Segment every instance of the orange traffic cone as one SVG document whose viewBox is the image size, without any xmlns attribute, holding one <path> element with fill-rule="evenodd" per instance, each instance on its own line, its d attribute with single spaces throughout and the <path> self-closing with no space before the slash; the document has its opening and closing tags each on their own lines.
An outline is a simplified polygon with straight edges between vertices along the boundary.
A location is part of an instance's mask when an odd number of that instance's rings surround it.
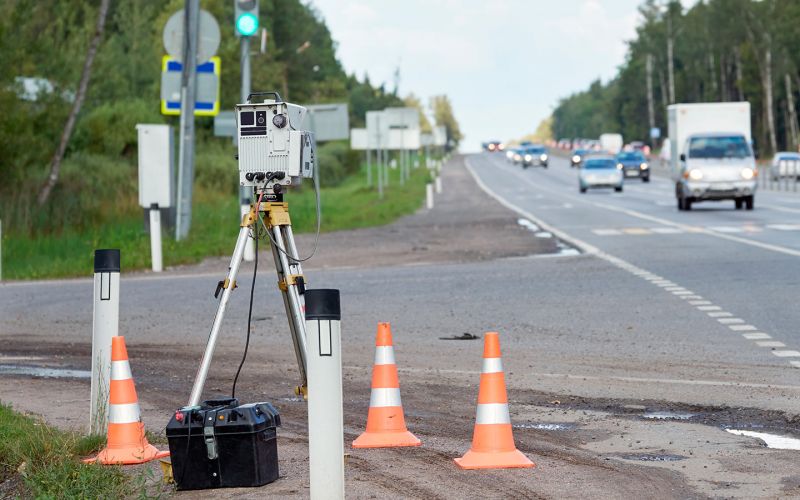
<svg viewBox="0 0 800 500">
<path fill-rule="evenodd" d="M 98 462 L 104 464 L 137 464 L 170 455 L 168 451 L 160 451 L 148 443 L 144 431 L 144 425 L 141 421 L 140 410 L 133 380 L 131 373 L 124 337 L 115 335 L 112 339 L 112 361 L 109 400 L 109 421 L 107 435 L 107 445 L 96 457 L 84 460 L 86 462 Z"/>
<path fill-rule="evenodd" d="M 351 444 L 355 448 L 370 448 L 416 446 L 420 446 L 422 442 L 406 429 L 400 394 L 399 383 L 393 348 L 390 323 L 379 323 L 376 338 L 376 351 L 373 371 L 371 395 L 366 430 Z"/>
<path fill-rule="evenodd" d="M 512 433 L 500 349 L 499 334 L 494 331 L 485 334 L 482 374 L 480 380 L 476 420 L 471 448 L 463 457 L 455 459 L 456 464 L 463 469 L 523 468 L 532 467 L 536 465 L 516 449 Z"/>
</svg>

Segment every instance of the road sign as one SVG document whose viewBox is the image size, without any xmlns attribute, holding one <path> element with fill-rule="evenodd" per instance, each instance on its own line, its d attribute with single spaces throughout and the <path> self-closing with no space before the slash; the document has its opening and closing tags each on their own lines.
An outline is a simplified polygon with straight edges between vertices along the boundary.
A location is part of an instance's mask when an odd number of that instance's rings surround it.
<svg viewBox="0 0 800 500">
<path fill-rule="evenodd" d="M 173 181 L 174 177 L 174 155 L 172 127 L 168 125 L 154 124 L 137 124 L 136 128 L 138 132 L 138 168 L 139 190 L 139 205 L 144 208 L 149 208 L 155 203 L 161 208 L 173 207 L 174 201 Z"/>
<path fill-rule="evenodd" d="M 209 60 L 215 56 L 220 44 L 221 36 L 219 25 L 213 15 L 204 10 L 200 10 L 197 51 L 197 60 L 198 64 Z M 172 15 L 167 22 L 163 32 L 163 42 L 166 52 L 178 62 L 182 61 L 183 53 L 184 21 L 185 14 L 183 8 Z"/>
<path fill-rule="evenodd" d="M 194 116 L 216 116 L 220 109 L 220 58 L 215 56 L 208 61 L 197 65 L 197 89 Z M 163 56 L 162 61 L 161 102 L 161 113 L 165 115 L 180 115 L 181 103 L 181 80 L 182 64 L 172 56 Z"/>
<path fill-rule="evenodd" d="M 231 111 L 221 111 L 214 119 L 214 124 L 213 128 L 215 137 L 237 137 L 237 130 L 235 118 L 235 112 Z"/>
<path fill-rule="evenodd" d="M 659 127 L 654 127 L 650 129 L 650 135 L 651 139 L 656 139 L 660 138 L 661 134 L 661 131 Z"/>
<path fill-rule="evenodd" d="M 305 105 L 308 110 L 303 127 L 313 132 L 316 141 L 320 142 L 324 141 L 345 140 L 349 138 L 349 120 L 348 105 L 345 103 L 335 103 L 331 104 L 325 104 Z"/>
<path fill-rule="evenodd" d="M 368 131 L 365 127 L 360 129 L 350 129 L 350 146 L 352 150 L 365 150 L 369 149 L 369 140 Z"/>
<path fill-rule="evenodd" d="M 420 135 L 420 144 L 424 147 L 431 146 L 435 145 L 434 140 L 434 135 L 431 133 L 423 133 L 421 134 Z"/>
<path fill-rule="evenodd" d="M 434 144 L 436 146 L 445 146 L 447 142 L 447 134 L 445 126 L 438 126 L 433 128 Z"/>
</svg>

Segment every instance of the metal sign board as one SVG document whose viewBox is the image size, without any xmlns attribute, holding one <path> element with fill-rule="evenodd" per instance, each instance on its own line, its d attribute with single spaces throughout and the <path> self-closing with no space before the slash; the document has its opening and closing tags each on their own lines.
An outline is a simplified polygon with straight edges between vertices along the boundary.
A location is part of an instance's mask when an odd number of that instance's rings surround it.
<svg viewBox="0 0 800 500">
<path fill-rule="evenodd" d="M 214 117 L 214 124 L 213 126 L 214 136 L 221 137 L 237 137 L 237 127 L 235 117 L 235 112 L 231 111 L 221 111 L 218 115 Z"/>
<path fill-rule="evenodd" d="M 216 55 L 221 39 L 220 28 L 215 18 L 208 12 L 201 9 L 198 17 L 199 21 L 197 51 L 197 59 L 198 65 Z M 172 15 L 167 22 L 163 31 L 163 42 L 165 51 L 177 61 L 181 61 L 183 56 L 184 19 L 185 15 L 183 8 Z"/>
<path fill-rule="evenodd" d="M 320 104 L 306 105 L 308 112 L 303 127 L 313 132 L 317 142 L 339 140 L 345 140 L 349 138 L 349 118 L 348 105 L 345 103 L 334 103 L 332 104 Z"/>
<path fill-rule="evenodd" d="M 390 150 L 416 150 L 420 148 L 420 136 L 419 129 L 411 129 L 393 128 L 389 130 L 387 145 L 385 147 Z"/>
<path fill-rule="evenodd" d="M 447 142 L 447 134 L 445 126 L 438 126 L 433 128 L 434 144 L 436 146 L 445 146 Z"/>
<path fill-rule="evenodd" d="M 139 205 L 144 208 L 150 208 L 152 204 L 158 204 L 160 208 L 170 207 L 174 205 L 174 191 L 173 187 L 174 171 L 173 135 L 171 126 L 158 124 L 136 124 L 138 139 L 138 169 L 139 191 Z"/>
<path fill-rule="evenodd" d="M 369 149 L 381 149 L 385 148 L 388 141 L 388 130 L 389 132 L 388 122 L 383 111 L 368 111 L 366 114 L 366 119 L 368 135 L 368 145 Z"/>
<path fill-rule="evenodd" d="M 215 56 L 208 61 L 197 65 L 197 83 L 195 108 L 194 112 L 195 116 L 216 116 L 220 110 L 220 58 Z M 161 113 L 165 115 L 180 115 L 181 105 L 181 79 L 182 63 L 170 56 L 163 56 L 162 61 L 161 100 Z"/>
<path fill-rule="evenodd" d="M 419 112 L 417 108 L 405 107 L 391 107 L 384 110 L 386 117 L 388 127 L 393 128 L 400 128 L 419 129 Z"/>
<path fill-rule="evenodd" d="M 350 129 L 350 148 L 353 150 L 365 150 L 369 149 L 369 142 L 368 129 L 364 128 L 359 129 Z"/>
<path fill-rule="evenodd" d="M 421 133 L 420 136 L 420 145 L 423 147 L 429 146 L 433 146 L 434 144 L 434 137 L 432 133 Z"/>
</svg>

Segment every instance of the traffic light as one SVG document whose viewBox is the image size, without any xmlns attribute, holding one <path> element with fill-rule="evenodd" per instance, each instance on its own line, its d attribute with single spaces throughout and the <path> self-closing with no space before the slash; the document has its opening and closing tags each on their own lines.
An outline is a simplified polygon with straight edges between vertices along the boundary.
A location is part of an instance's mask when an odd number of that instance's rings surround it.
<svg viewBox="0 0 800 500">
<path fill-rule="evenodd" d="M 258 11 L 258 0 L 234 0 L 235 8 L 235 29 L 237 37 L 249 37 L 255 35 L 259 28 Z"/>
</svg>

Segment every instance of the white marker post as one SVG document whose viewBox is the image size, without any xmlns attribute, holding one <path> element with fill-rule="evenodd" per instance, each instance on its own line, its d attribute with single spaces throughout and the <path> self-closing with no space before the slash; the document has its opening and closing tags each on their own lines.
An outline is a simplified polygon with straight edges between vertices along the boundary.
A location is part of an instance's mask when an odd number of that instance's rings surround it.
<svg viewBox="0 0 800 500">
<path fill-rule="evenodd" d="M 153 272 L 160 272 L 163 270 L 162 247 L 161 217 L 159 205 L 155 203 L 151 205 L 149 213 L 150 219 L 151 258 Z"/>
<path fill-rule="evenodd" d="M 339 289 L 318 289 L 305 291 L 307 341 L 309 457 L 310 467 L 310 496 L 312 500 L 327 499 L 344 499 L 344 457 L 341 334 L 340 325 L 341 315 Z"/>
<path fill-rule="evenodd" d="M 110 377 L 111 373 L 111 338 L 118 335 L 120 270 L 120 250 L 116 249 L 95 250 L 94 267 L 94 294 L 91 383 L 89 434 L 101 434 L 106 432 L 108 419 Z"/>
<path fill-rule="evenodd" d="M 435 179 L 435 190 L 436 194 L 441 194 L 442 192 L 442 184 L 441 177 L 437 175 Z"/>
<path fill-rule="evenodd" d="M 434 208 L 434 189 L 432 183 L 426 183 L 426 206 L 429 210 Z"/>
</svg>

